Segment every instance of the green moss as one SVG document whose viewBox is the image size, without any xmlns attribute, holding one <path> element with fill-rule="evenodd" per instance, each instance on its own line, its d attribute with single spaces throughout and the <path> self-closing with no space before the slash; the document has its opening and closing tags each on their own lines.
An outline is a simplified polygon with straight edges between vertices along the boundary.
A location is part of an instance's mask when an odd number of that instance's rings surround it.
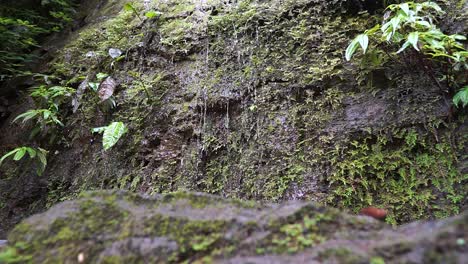
<svg viewBox="0 0 468 264">
<path fill-rule="evenodd" d="M 347 264 L 351 264 L 368 263 L 368 259 L 364 256 L 361 256 L 357 254 L 351 250 L 347 248 L 345 248 L 337 247 L 339 248 L 327 249 L 319 253 L 319 257 L 320 261 L 327 262 L 333 262 Z"/>
<path fill-rule="evenodd" d="M 158 215 L 146 220 L 144 225 L 145 227 L 145 232 L 148 233 L 159 236 L 165 236 L 177 242 L 179 249 L 171 258 L 175 262 L 180 261 L 189 257 L 192 259 L 197 258 L 199 252 L 206 252 L 203 254 L 208 254 L 216 248 L 219 250 L 225 247 L 226 245 L 223 238 L 223 232 L 229 227 L 230 223 L 223 221 L 216 220 L 210 221 L 191 221 Z"/>
<path fill-rule="evenodd" d="M 105 62 L 110 63 L 110 58 L 107 51 L 111 48 L 118 48 L 124 51 L 132 47 L 141 40 L 141 35 L 133 31 L 137 25 L 138 21 L 132 12 L 122 11 L 112 18 L 98 25 L 92 24 L 81 30 L 74 39 L 70 41 L 51 64 L 51 70 L 57 77 L 61 76 L 65 76 L 69 79 L 85 75 L 85 76 L 91 71 L 99 67 L 101 62 Z"/>
<path fill-rule="evenodd" d="M 386 208 L 389 212 L 387 221 L 394 224 L 398 222 L 430 217 L 432 215 L 441 216 L 458 212 L 458 206 L 464 195 L 454 187 L 466 179 L 466 175 L 461 175 L 454 166 L 455 158 L 454 150 L 450 144 L 447 137 L 440 138 L 438 143 L 432 141 L 429 134 L 420 134 L 412 129 L 396 130 L 389 136 L 384 133 L 376 137 L 370 136 L 360 142 L 355 141 L 345 148 L 336 152 L 332 162 L 335 169 L 330 178 L 333 188 L 333 192 L 330 196 L 333 202 L 347 208 L 359 209 L 370 205 Z M 445 199 L 436 199 L 436 192 L 445 193 Z"/>
<path fill-rule="evenodd" d="M 323 231 L 326 230 L 325 226 L 331 223 L 332 215 L 325 213 L 319 213 L 313 214 L 307 213 L 301 218 L 302 213 L 300 212 L 294 215 L 298 219 L 290 219 L 285 223 L 279 222 L 270 224 L 270 226 L 275 227 L 276 231 L 263 242 L 259 244 L 262 245 L 257 248 L 257 253 L 263 254 L 264 252 L 283 253 L 295 253 L 303 250 L 306 248 L 312 247 L 324 242 L 328 239 Z"/>
<path fill-rule="evenodd" d="M 6 263 L 4 264 L 15 263 L 31 263 L 32 256 L 24 253 L 23 250 L 26 248 L 24 244 L 18 243 L 17 243 L 13 246 L 9 246 L 0 250 L 0 263 Z"/>
</svg>

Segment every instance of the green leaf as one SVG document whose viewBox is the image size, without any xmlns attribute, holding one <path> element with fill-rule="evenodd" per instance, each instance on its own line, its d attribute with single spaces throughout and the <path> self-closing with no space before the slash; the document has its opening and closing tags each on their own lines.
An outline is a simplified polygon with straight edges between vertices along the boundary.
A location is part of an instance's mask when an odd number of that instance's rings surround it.
<svg viewBox="0 0 468 264">
<path fill-rule="evenodd" d="M 466 37 L 462 35 L 454 34 L 455 35 L 451 35 L 450 37 L 456 40 L 464 40 L 468 39 Z"/>
<path fill-rule="evenodd" d="M 367 35 L 366 34 L 362 34 L 358 36 L 359 45 L 360 43 L 362 50 L 363 48 L 363 53 L 365 54 L 367 50 L 369 42 L 369 39 Z"/>
<path fill-rule="evenodd" d="M 417 32 L 411 32 L 408 36 L 408 42 L 413 45 L 414 49 L 418 51 L 420 51 L 418 47 L 418 45 L 419 33 Z"/>
<path fill-rule="evenodd" d="M 402 52 L 408 47 L 412 44 L 408 41 L 406 41 L 402 46 L 396 53 L 398 54 Z"/>
<path fill-rule="evenodd" d="M 37 154 L 36 150 L 35 150 L 32 148 L 26 148 L 26 150 L 28 153 L 31 159 L 35 158 L 36 154 Z"/>
<path fill-rule="evenodd" d="M 18 161 L 23 158 L 26 153 L 26 149 L 27 148 L 23 147 L 18 150 L 13 158 L 13 160 Z"/>
<path fill-rule="evenodd" d="M 98 91 L 100 83 L 90 82 L 88 84 L 91 89 L 96 92 Z"/>
<path fill-rule="evenodd" d="M 131 11 L 136 12 L 136 10 L 132 4 L 133 3 L 126 3 L 124 6 L 124 10 L 127 11 Z"/>
<path fill-rule="evenodd" d="M 94 128 L 91 130 L 93 134 L 94 133 L 103 133 L 107 127 L 97 127 L 99 128 Z"/>
<path fill-rule="evenodd" d="M 46 121 L 48 119 L 51 114 L 51 113 L 52 112 L 47 110 L 43 112 L 43 117 Z"/>
<path fill-rule="evenodd" d="M 359 44 L 358 40 L 356 37 L 349 45 L 346 50 L 345 55 L 346 60 L 349 61 L 350 61 L 353 55 L 357 49 Z"/>
<path fill-rule="evenodd" d="M 150 19 L 151 19 L 159 15 L 159 13 L 155 11 L 151 10 L 152 11 L 149 11 L 145 13 L 145 17 L 149 18 Z"/>
<path fill-rule="evenodd" d="M 461 102 L 463 107 L 465 107 L 467 104 L 468 106 L 468 86 L 464 86 L 455 96 L 454 95 L 453 102 L 456 107 L 459 107 L 459 105 Z"/>
<path fill-rule="evenodd" d="M 51 115 L 53 116 L 51 117 L 54 123 L 55 123 L 63 127 L 64 125 L 55 115 Z"/>
<path fill-rule="evenodd" d="M 96 78 L 100 81 L 109 76 L 108 74 L 104 73 L 98 73 L 96 76 Z"/>
<path fill-rule="evenodd" d="M 23 123 L 33 118 L 39 114 L 39 111 L 37 110 L 30 110 L 26 112 L 17 116 L 12 122 L 13 123 L 22 118 L 23 119 Z"/>
<path fill-rule="evenodd" d="M 39 148 L 39 150 L 38 155 L 37 155 L 42 165 L 43 164 L 45 167 L 47 164 L 47 158 L 46 160 L 47 151 L 43 149 Z"/>
<path fill-rule="evenodd" d="M 432 28 L 433 25 L 426 21 L 416 21 L 415 23 L 418 25 L 428 28 Z"/>
<path fill-rule="evenodd" d="M 9 152 L 2 156 L 2 158 L 0 160 L 0 165 L 2 164 L 4 160 L 10 156 L 11 156 L 20 150 L 20 148 L 17 148 Z"/>
<path fill-rule="evenodd" d="M 46 156 L 48 152 L 46 150 L 39 148 L 39 150 L 37 154 L 37 156 L 41 164 L 41 166 L 36 170 L 39 176 L 44 172 L 47 165 L 47 161 Z"/>
<path fill-rule="evenodd" d="M 39 157 L 40 161 L 44 166 L 47 165 L 46 154 L 47 156 L 48 151 L 45 150 L 41 148 L 37 148 L 39 149 L 38 155 L 38 159 Z"/>
<path fill-rule="evenodd" d="M 103 144 L 104 150 L 107 150 L 114 146 L 118 141 L 127 131 L 127 129 L 124 123 L 120 122 L 113 122 L 109 126 L 108 125 L 104 131 L 103 138 Z"/>
<path fill-rule="evenodd" d="M 402 3 L 404 4 L 400 4 L 399 6 L 401 10 L 404 10 L 402 11 L 406 13 L 405 14 L 409 16 L 410 15 L 410 11 L 409 4 L 407 3 Z"/>
</svg>

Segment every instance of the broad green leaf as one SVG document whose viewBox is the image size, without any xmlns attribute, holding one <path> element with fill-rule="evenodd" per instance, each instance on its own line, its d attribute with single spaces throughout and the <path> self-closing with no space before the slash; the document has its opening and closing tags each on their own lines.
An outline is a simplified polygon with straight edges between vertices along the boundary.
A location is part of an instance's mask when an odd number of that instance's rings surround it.
<svg viewBox="0 0 468 264">
<path fill-rule="evenodd" d="M 114 122 L 107 126 L 106 128 L 103 135 L 103 144 L 104 150 L 107 150 L 114 146 L 118 141 L 127 131 L 127 129 L 124 123 L 120 122 Z"/>
<path fill-rule="evenodd" d="M 391 25 L 390 21 L 382 25 L 381 30 L 383 33 L 387 32 L 392 24 Z"/>
<path fill-rule="evenodd" d="M 13 158 L 13 160 L 18 161 L 23 158 L 26 153 L 26 149 L 27 148 L 23 147 L 18 150 Z"/>
</svg>

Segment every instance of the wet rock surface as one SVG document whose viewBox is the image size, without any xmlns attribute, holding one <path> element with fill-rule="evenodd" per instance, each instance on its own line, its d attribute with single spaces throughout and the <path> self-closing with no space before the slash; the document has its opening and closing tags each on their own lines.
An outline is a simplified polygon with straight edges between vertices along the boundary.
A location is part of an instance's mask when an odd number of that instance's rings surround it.
<svg viewBox="0 0 468 264">
<path fill-rule="evenodd" d="M 264 204 L 234 200 L 197 193 L 179 193 L 151 196 L 143 196 L 121 191 L 100 191 L 84 194 L 77 200 L 60 203 L 44 213 L 30 217 L 17 226 L 9 235 L 10 250 L 14 249 L 23 258 L 33 263 L 76 263 L 78 258 L 82 258 L 82 263 L 178 263 L 186 261 L 192 263 L 459 263 L 468 262 L 468 211 L 452 218 L 430 222 L 417 222 L 395 228 L 368 217 L 349 214 L 308 202 L 291 202 L 280 204 Z"/>
</svg>

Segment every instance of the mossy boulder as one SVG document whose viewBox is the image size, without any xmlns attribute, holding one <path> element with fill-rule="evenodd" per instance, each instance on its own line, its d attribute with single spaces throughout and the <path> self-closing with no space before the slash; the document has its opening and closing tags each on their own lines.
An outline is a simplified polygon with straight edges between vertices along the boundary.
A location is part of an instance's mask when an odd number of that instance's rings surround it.
<svg viewBox="0 0 468 264">
<path fill-rule="evenodd" d="M 381 19 L 380 1 L 342 0 L 321 1 L 313 0 L 247 0 L 239 1 L 207 0 L 132 1 L 138 15 L 123 8 L 123 0 L 102 1 L 84 1 L 79 12 L 81 23 L 47 55 L 51 60 L 41 66 L 41 73 L 56 77 L 52 82 L 77 88 L 85 81 L 97 83 L 97 73 L 111 74 L 118 85 L 113 95 L 117 107 L 109 108 L 89 87 L 77 100 L 80 104 L 75 114 L 70 106 L 60 111 L 65 125 L 56 144 L 49 144 L 47 139 L 37 142 L 50 151 L 47 169 L 33 192 L 21 189 L 22 182 L 39 182 L 25 165 L 19 169 L 11 162 L 0 169 L 0 186 L 15 186 L 19 191 L 0 198 L 0 235 L 25 214 L 49 207 L 60 201 L 74 198 L 84 190 L 119 188 L 149 194 L 171 192 L 183 189 L 221 195 L 226 197 L 267 201 L 281 201 L 295 199 L 318 201 L 356 212 L 369 205 L 385 208 L 390 213 L 386 221 L 396 224 L 422 219 L 442 218 L 459 213 L 465 202 L 467 190 L 467 130 L 465 112 L 452 115 L 447 103 L 450 99 L 415 62 L 389 63 L 377 68 L 362 68 L 356 63 L 344 62 L 344 51 L 350 39 Z M 461 1 L 439 1 L 450 15 L 440 21 L 447 33 L 466 33 L 466 5 Z M 90 133 L 92 128 L 104 126 L 114 121 L 124 122 L 130 130 L 113 149 L 103 152 L 99 135 Z M 10 115 L 0 129 L 0 134 L 25 139 L 13 141 L 18 145 L 26 141 L 28 135 L 10 122 L 21 110 Z M 113 59 L 109 54 L 110 48 L 122 50 L 122 56 Z M 151 18 L 143 16 L 150 10 L 158 15 Z"/>
<path fill-rule="evenodd" d="M 58 204 L 44 213 L 32 216 L 19 224 L 9 235 L 8 247 L 0 251 L 0 260 L 8 263 L 14 260 L 24 263 L 258 263 L 466 263 L 468 256 L 467 234 L 468 213 L 436 222 L 419 222 L 394 229 L 379 221 L 363 216 L 353 215 L 312 203 L 298 201 L 279 204 L 264 204 L 234 200 L 204 194 L 183 192 L 152 196 L 146 196 L 120 191 L 101 191 L 82 194 L 79 199 Z"/>
</svg>

